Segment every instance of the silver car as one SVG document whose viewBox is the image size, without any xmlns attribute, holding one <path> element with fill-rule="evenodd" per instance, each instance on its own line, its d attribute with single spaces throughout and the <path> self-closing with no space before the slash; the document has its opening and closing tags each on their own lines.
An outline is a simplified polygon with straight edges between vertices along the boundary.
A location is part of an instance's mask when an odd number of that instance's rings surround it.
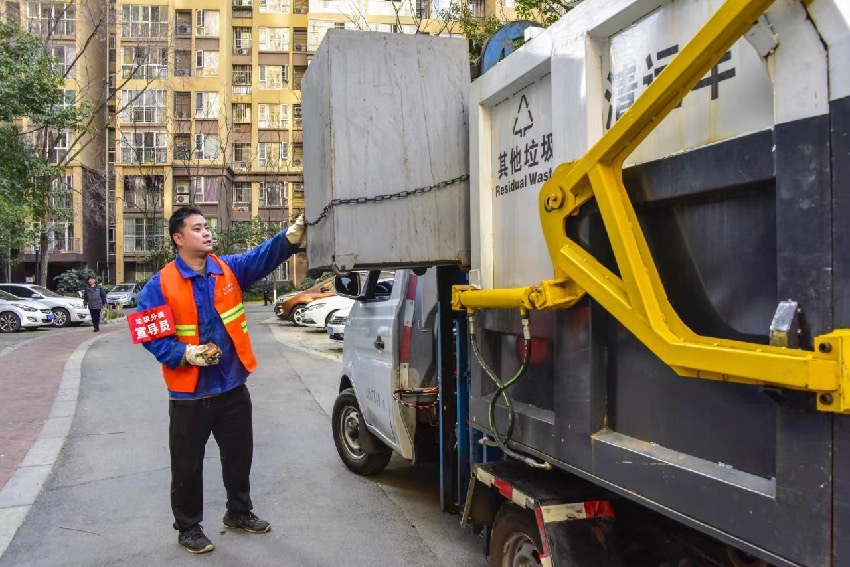
<svg viewBox="0 0 850 567">
<path fill-rule="evenodd" d="M 141 284 L 127 283 L 123 283 L 115 286 L 107 295 L 107 305 L 118 305 L 136 307 L 143 285 Z"/>
<path fill-rule="evenodd" d="M 47 305 L 32 300 L 24 300 L 6 292 L 0 291 L 0 333 L 16 332 L 21 329 L 33 329 L 41 326 L 52 325 L 53 317 L 51 310 Z"/>
<path fill-rule="evenodd" d="M 89 311 L 85 309 L 82 299 L 62 296 L 41 286 L 27 283 L 0 283 L 0 290 L 5 291 L 19 298 L 33 300 L 43 303 L 50 308 L 54 316 L 53 325 L 63 327 L 70 324 L 77 325 L 89 320 Z"/>
</svg>

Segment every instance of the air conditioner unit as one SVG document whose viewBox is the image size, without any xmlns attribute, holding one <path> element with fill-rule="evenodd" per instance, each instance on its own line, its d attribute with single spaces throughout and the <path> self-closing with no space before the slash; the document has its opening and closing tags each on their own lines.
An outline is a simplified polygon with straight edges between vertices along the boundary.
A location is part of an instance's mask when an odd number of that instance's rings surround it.
<svg viewBox="0 0 850 567">
<path fill-rule="evenodd" d="M 233 210 L 233 211 L 240 212 L 245 212 L 249 210 L 249 207 L 246 205 L 234 205 Z"/>
<path fill-rule="evenodd" d="M 292 162 L 293 166 L 301 166 L 302 164 L 302 160 L 300 159 L 294 159 Z"/>
<path fill-rule="evenodd" d="M 190 204 L 190 200 L 189 195 L 188 195 L 179 194 L 175 196 L 174 203 L 180 205 Z"/>
<path fill-rule="evenodd" d="M 246 48 L 237 48 L 236 47 L 235 52 L 237 55 L 247 55 L 249 54 L 249 50 Z"/>
<path fill-rule="evenodd" d="M 301 14 L 306 13 L 306 8 L 302 7 L 296 7 L 293 9 L 293 13 L 297 14 Z"/>
<path fill-rule="evenodd" d="M 247 162 L 240 162 L 239 167 L 240 171 L 243 172 L 247 171 Z"/>
<path fill-rule="evenodd" d="M 190 192 L 190 190 L 188 186 L 179 186 L 177 187 L 176 188 L 176 194 L 179 195 L 184 195 L 188 196 Z"/>
<path fill-rule="evenodd" d="M 189 24 L 177 24 L 176 29 L 176 34 L 179 35 L 190 35 L 191 33 L 191 25 Z"/>
<path fill-rule="evenodd" d="M 294 46 L 296 51 L 303 51 L 305 50 L 305 46 L 302 44 L 295 44 Z"/>
</svg>

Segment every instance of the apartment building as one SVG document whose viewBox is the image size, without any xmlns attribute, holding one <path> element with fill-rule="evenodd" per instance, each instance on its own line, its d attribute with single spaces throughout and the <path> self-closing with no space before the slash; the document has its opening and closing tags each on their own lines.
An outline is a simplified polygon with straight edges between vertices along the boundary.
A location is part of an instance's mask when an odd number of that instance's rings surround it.
<svg viewBox="0 0 850 567">
<path fill-rule="evenodd" d="M 106 230 L 104 219 L 105 181 L 105 135 L 102 113 L 97 113 L 90 124 L 91 133 L 81 134 L 70 131 L 43 131 L 35 125 L 23 120 L 22 127 L 40 148 L 40 136 L 46 137 L 48 157 L 52 163 L 62 166 L 65 175 L 54 181 L 55 190 L 52 207 L 65 212 L 47 220 L 48 243 L 44 251 L 36 241 L 19 251 L 16 264 L 0 277 L 14 281 L 33 281 L 37 256 L 46 254 L 48 259 L 47 284 L 52 285 L 54 276 L 70 268 L 88 267 L 106 272 Z M 78 0 L 74 2 L 55 2 L 48 0 L 4 1 L 0 2 L 0 11 L 4 17 L 18 21 L 24 29 L 43 38 L 46 51 L 55 58 L 57 71 L 64 77 L 65 105 L 89 104 L 94 108 L 104 105 L 106 80 L 106 35 L 104 22 L 107 17 L 107 6 L 100 0 Z"/>
<path fill-rule="evenodd" d="M 168 245 L 164 225 L 174 208 L 191 204 L 202 210 L 213 228 L 224 231 L 259 218 L 272 231 L 283 226 L 303 209 L 303 184 L 300 83 L 311 56 L 306 49 L 307 6 L 294 0 L 183 0 L 147 4 L 117 0 L 114 26 L 109 35 L 109 80 L 116 92 L 112 124 L 108 133 L 112 212 L 109 248 L 116 281 L 144 280 L 152 274 L 151 252 Z M 276 278 L 300 280 L 307 268 L 295 258 L 280 269 Z"/>
<path fill-rule="evenodd" d="M 434 18 L 446 7 L 433 0 L 82 0 L 69 3 L 41 0 L 1 1 L 33 31 L 49 33 L 48 45 L 61 66 L 73 65 L 66 82 L 70 100 L 91 100 L 105 119 L 91 141 L 69 161 L 64 182 L 78 189 L 91 185 L 91 198 L 76 190 L 67 205 L 73 208 L 73 221 L 56 222 L 49 252 L 51 264 L 61 268 L 88 265 L 113 282 L 146 280 L 156 268 L 154 258 L 169 246 L 165 222 L 175 208 L 191 204 L 203 210 L 213 228 L 224 232 L 259 218 L 271 233 L 303 212 L 303 143 L 301 117 L 301 82 L 314 53 L 328 29 L 335 27 L 406 33 L 456 34 L 447 24 Z M 307 274 L 304 255 L 294 257 L 276 273 L 277 279 L 301 280 Z M 475 15 L 504 13 L 504 0 L 465 0 Z M 58 158 L 69 152 L 71 133 L 58 133 L 54 146 Z M 32 249 L 23 259 L 35 261 Z M 85 41 L 94 32 L 97 42 Z"/>
</svg>

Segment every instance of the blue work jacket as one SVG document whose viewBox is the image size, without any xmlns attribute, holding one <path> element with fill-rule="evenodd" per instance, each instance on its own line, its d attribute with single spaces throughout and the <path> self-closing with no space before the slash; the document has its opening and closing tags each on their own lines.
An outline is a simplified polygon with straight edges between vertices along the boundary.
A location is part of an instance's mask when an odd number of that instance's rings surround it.
<svg viewBox="0 0 850 567">
<path fill-rule="evenodd" d="M 192 280 L 192 288 L 197 308 L 200 344 L 212 341 L 221 349 L 222 355 L 218 365 L 200 368 L 199 378 L 195 391 L 191 393 L 169 392 L 171 399 L 196 399 L 221 394 L 244 384 L 249 374 L 238 358 L 235 348 L 213 303 L 215 279 L 209 274 L 222 274 L 221 269 L 208 257 L 204 276 L 193 270 L 178 256 L 176 260 L 176 265 L 182 277 Z M 274 238 L 244 253 L 219 257 L 230 267 L 244 292 L 257 281 L 265 277 L 290 256 L 298 250 L 298 246 L 287 242 L 284 231 L 280 231 Z M 144 347 L 161 363 L 172 369 L 178 366 L 186 350 L 186 345 L 177 340 L 176 336 L 172 335 L 143 343 Z M 138 304 L 139 311 L 161 306 L 166 304 L 161 288 L 159 273 L 156 273 L 142 290 Z"/>
</svg>

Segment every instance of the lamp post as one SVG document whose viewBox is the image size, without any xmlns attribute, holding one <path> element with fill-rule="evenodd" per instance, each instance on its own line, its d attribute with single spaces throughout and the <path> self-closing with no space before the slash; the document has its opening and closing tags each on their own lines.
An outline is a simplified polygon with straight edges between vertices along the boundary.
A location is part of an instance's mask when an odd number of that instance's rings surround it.
<svg viewBox="0 0 850 567">
<path fill-rule="evenodd" d="M 41 249 L 39 244 L 36 244 L 34 248 L 35 265 L 33 282 L 37 284 L 39 283 L 40 269 L 40 261 Z"/>
</svg>

